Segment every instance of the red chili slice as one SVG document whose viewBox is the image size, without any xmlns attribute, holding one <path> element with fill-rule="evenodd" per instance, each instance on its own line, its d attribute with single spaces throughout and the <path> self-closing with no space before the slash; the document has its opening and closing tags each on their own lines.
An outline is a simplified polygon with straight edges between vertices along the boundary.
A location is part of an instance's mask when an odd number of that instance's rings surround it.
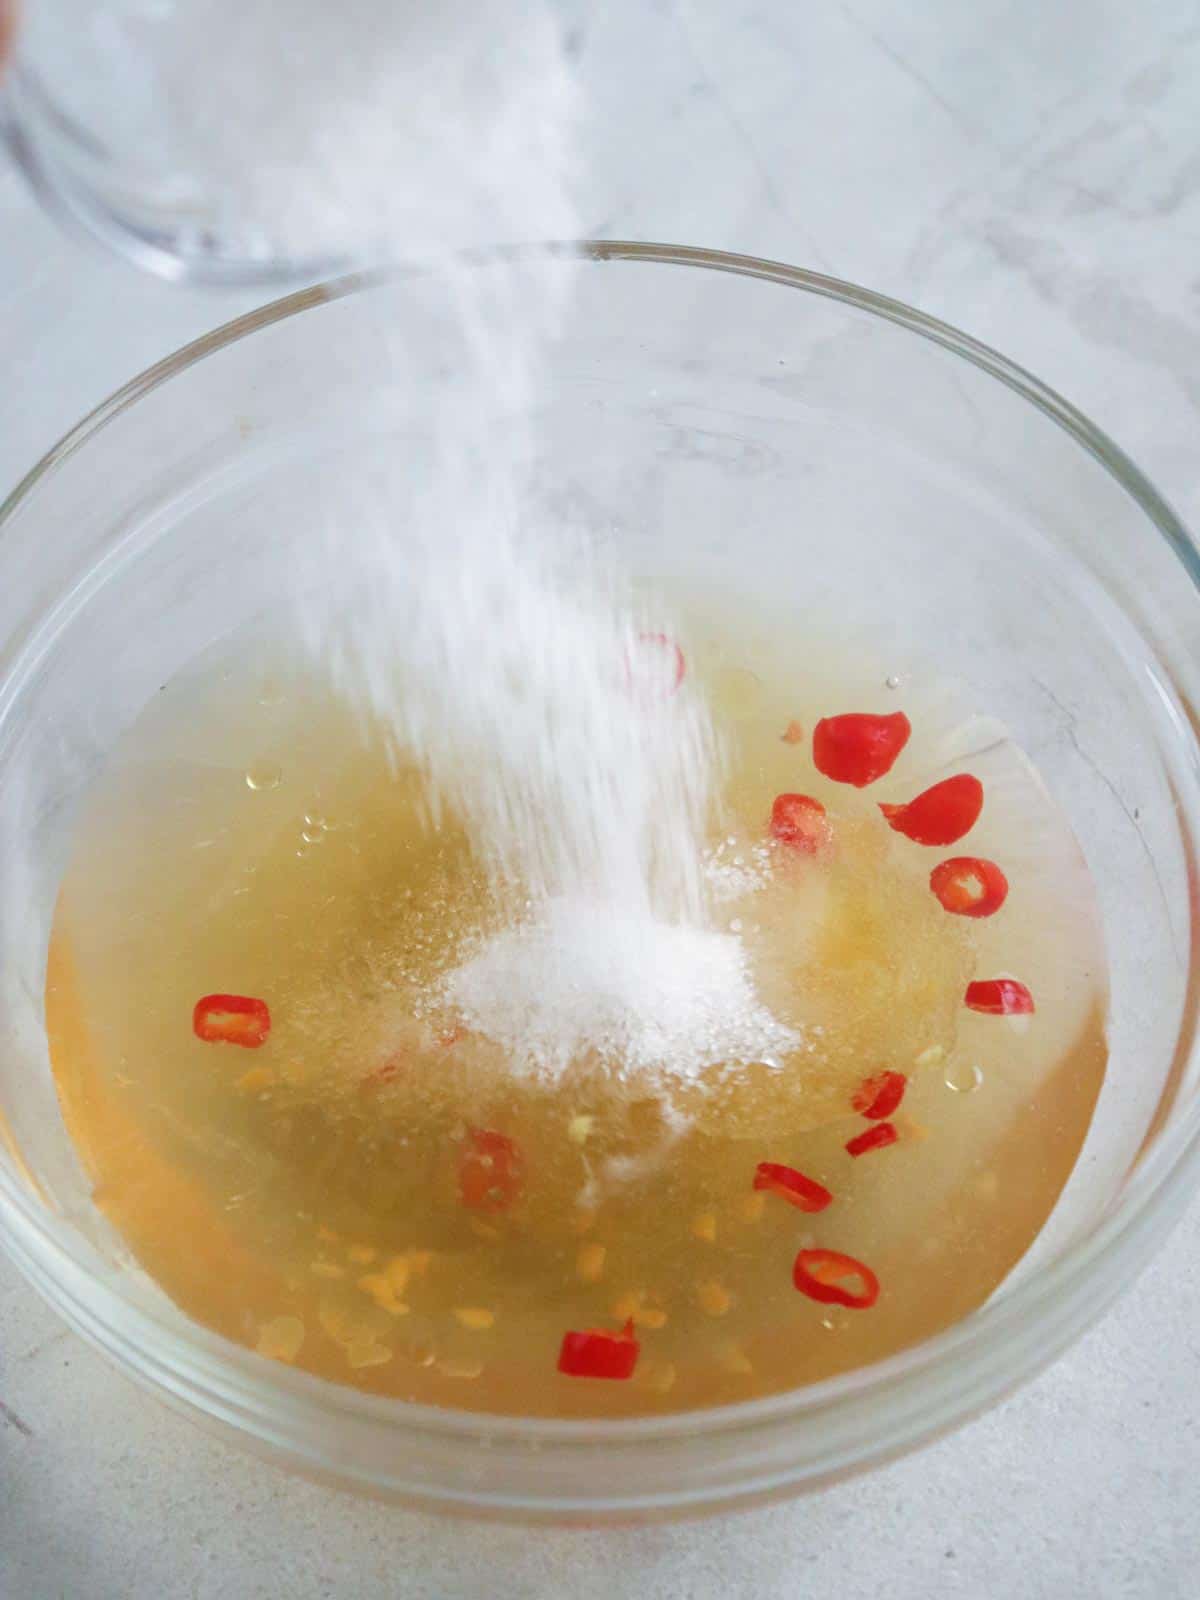
<svg viewBox="0 0 1200 1600">
<path fill-rule="evenodd" d="M 892 767 L 911 735 L 911 724 L 903 711 L 887 715 L 851 713 L 822 719 L 813 731 L 813 758 L 818 770 L 826 777 L 861 788 L 884 776 Z"/>
<path fill-rule="evenodd" d="M 258 998 L 226 994 L 210 994 L 198 1000 L 193 1010 L 193 1031 L 198 1038 L 206 1042 L 225 1042 L 248 1048 L 257 1048 L 265 1043 L 271 1028 L 270 1012 L 266 1002 Z"/>
<path fill-rule="evenodd" d="M 493 1212 L 505 1210 L 518 1199 L 523 1188 L 524 1162 L 519 1147 L 510 1136 L 491 1129 L 472 1129 L 468 1135 L 468 1143 L 460 1162 L 458 1178 L 461 1201 L 468 1208 Z"/>
<path fill-rule="evenodd" d="M 892 1123 L 884 1121 L 876 1123 L 847 1142 L 845 1148 L 849 1155 L 856 1158 L 877 1149 L 882 1149 L 896 1142 L 899 1136 L 896 1129 Z"/>
<path fill-rule="evenodd" d="M 975 918 L 991 916 L 1003 906 L 1008 894 L 1008 881 L 996 863 L 982 858 L 958 857 L 941 862 L 930 874 L 930 888 L 943 907 L 950 913 Z"/>
<path fill-rule="evenodd" d="M 793 1280 L 796 1289 L 819 1303 L 836 1304 L 853 1309 L 868 1309 L 876 1303 L 880 1290 L 878 1278 L 865 1264 L 853 1257 L 833 1250 L 814 1248 L 801 1250 L 794 1261 Z M 860 1280 L 862 1287 L 857 1293 L 842 1287 L 844 1280 L 856 1278 Z"/>
<path fill-rule="evenodd" d="M 880 1120 L 891 1116 L 901 1103 L 907 1086 L 906 1075 L 893 1071 L 885 1071 L 865 1079 L 852 1098 L 853 1109 L 869 1120 Z"/>
<path fill-rule="evenodd" d="M 833 1194 L 819 1183 L 789 1166 L 767 1162 L 757 1164 L 753 1185 L 756 1191 L 763 1190 L 775 1193 L 802 1211 L 813 1214 L 822 1211 L 833 1202 Z"/>
<path fill-rule="evenodd" d="M 1026 1015 L 1035 1012 L 1035 1005 L 1031 992 L 1022 982 L 1010 979 L 975 980 L 967 986 L 964 999 L 968 1008 L 984 1014 L 995 1015 Z"/>
<path fill-rule="evenodd" d="M 686 661 L 683 651 L 676 641 L 665 633 L 639 633 L 635 642 L 635 650 L 626 657 L 626 678 L 629 688 L 651 700 L 670 698 L 677 692 L 683 681 L 686 671 Z"/>
<path fill-rule="evenodd" d="M 633 1376 L 641 1346 L 634 1335 L 634 1324 L 630 1318 L 621 1332 L 616 1334 L 598 1328 L 564 1333 L 557 1364 L 559 1372 L 569 1376 L 618 1380 L 626 1380 Z"/>
<path fill-rule="evenodd" d="M 968 774 L 960 774 L 937 783 L 906 804 L 881 804 L 880 809 L 892 829 L 921 845 L 942 847 L 955 843 L 969 832 L 981 813 L 984 796 L 983 786 L 977 778 Z"/>
<path fill-rule="evenodd" d="M 807 795 L 786 793 L 778 795 L 773 802 L 769 831 L 772 837 L 789 848 L 802 854 L 815 855 L 832 837 L 824 805 Z"/>
</svg>

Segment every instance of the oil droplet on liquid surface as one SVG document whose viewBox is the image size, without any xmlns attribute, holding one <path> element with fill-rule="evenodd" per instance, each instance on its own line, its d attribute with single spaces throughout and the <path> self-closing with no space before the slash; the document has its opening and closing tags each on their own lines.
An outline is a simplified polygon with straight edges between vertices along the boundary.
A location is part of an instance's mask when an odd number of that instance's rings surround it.
<svg viewBox="0 0 1200 1600">
<path fill-rule="evenodd" d="M 246 769 L 244 776 L 247 787 L 254 791 L 266 791 L 276 789 L 282 781 L 282 770 L 278 765 L 268 762 L 256 762 Z"/>
<path fill-rule="evenodd" d="M 956 1093 L 965 1094 L 972 1093 L 979 1089 L 983 1082 L 983 1073 L 977 1064 L 951 1061 L 945 1066 L 944 1081 L 947 1087 Z"/>
</svg>

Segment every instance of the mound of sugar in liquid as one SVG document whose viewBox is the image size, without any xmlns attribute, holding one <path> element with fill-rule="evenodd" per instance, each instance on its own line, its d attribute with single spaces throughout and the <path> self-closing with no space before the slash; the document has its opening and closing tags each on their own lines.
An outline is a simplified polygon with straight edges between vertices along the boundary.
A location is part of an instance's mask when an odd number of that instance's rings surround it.
<svg viewBox="0 0 1200 1600">
<path fill-rule="evenodd" d="M 695 1081 L 714 1065 L 759 1061 L 778 1066 L 777 1056 L 799 1044 L 797 1033 L 778 1022 L 757 999 L 742 946 L 736 935 L 645 920 L 604 902 L 550 901 L 537 921 L 503 931 L 449 976 L 444 997 L 470 1027 L 484 1032 L 505 1048 L 514 1070 L 558 1074 L 591 1053 L 620 1077 L 651 1073 L 666 1065 L 677 1080 Z"/>
</svg>

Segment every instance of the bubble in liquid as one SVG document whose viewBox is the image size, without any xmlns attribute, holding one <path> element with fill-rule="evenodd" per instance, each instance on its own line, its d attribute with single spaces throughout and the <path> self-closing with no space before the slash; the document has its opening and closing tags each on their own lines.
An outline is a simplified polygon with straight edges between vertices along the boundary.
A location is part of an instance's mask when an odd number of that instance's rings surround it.
<svg viewBox="0 0 1200 1600">
<path fill-rule="evenodd" d="M 306 811 L 303 818 L 305 827 L 324 832 L 327 828 L 327 818 L 318 811 Z"/>
<path fill-rule="evenodd" d="M 325 832 L 324 828 L 306 827 L 301 832 L 301 837 L 304 842 L 309 845 L 314 845 L 322 842 L 325 836 Z"/>
<path fill-rule="evenodd" d="M 820 1320 L 821 1327 L 829 1332 L 839 1332 L 849 1325 L 850 1315 L 847 1309 L 835 1305 L 827 1308 Z"/>
<path fill-rule="evenodd" d="M 282 781 L 282 770 L 278 765 L 268 762 L 256 762 L 246 769 L 244 776 L 247 787 L 254 791 L 268 791 L 277 788 Z"/>
<path fill-rule="evenodd" d="M 899 688 L 901 683 L 901 679 L 898 675 L 892 674 L 887 677 L 885 681 L 886 687 L 890 690 L 895 690 Z"/>
<path fill-rule="evenodd" d="M 983 1072 L 977 1064 L 957 1062 L 952 1059 L 945 1068 L 944 1081 L 947 1087 L 956 1093 L 967 1094 L 974 1092 L 980 1088 L 983 1082 Z"/>
</svg>

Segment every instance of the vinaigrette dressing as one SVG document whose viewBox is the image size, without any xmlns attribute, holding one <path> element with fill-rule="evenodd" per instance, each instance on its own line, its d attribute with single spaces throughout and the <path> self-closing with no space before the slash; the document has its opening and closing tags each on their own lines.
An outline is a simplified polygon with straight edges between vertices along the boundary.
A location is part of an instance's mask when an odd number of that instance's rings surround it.
<svg viewBox="0 0 1200 1600">
<path fill-rule="evenodd" d="M 1077 845 L 1033 769 L 997 724 L 967 714 L 946 686 L 888 679 L 849 659 L 814 666 L 779 643 L 693 619 L 681 633 L 689 684 L 708 698 L 725 757 L 706 861 L 712 924 L 739 940 L 757 997 L 782 1028 L 780 1050 L 686 1076 L 584 1054 L 554 1075 L 530 1070 L 457 1005 L 447 976 L 528 914 L 521 886 L 490 883 L 464 826 L 310 675 L 222 657 L 167 685 L 124 740 L 84 816 L 58 908 L 46 989 L 52 1056 L 65 1114 L 101 1208 L 140 1265 L 188 1315 L 233 1340 L 342 1384 L 427 1403 L 522 1414 L 619 1416 L 725 1403 L 807 1383 L 891 1353 L 969 1313 L 1003 1280 L 1044 1224 L 1080 1150 L 1105 1070 L 1105 973 L 1096 908 Z M 887 771 L 861 788 L 818 772 L 821 720 L 849 712 L 907 718 L 912 730 Z M 965 773 L 982 785 L 983 812 L 959 841 L 919 844 L 881 812 Z M 999 868 L 1006 890 L 995 912 L 975 868 L 933 893 L 934 869 L 963 858 Z M 582 1353 L 605 1378 L 570 1375 L 589 1329 L 602 1335 Z M 831 1276 L 825 1252 L 851 1257 L 867 1275 Z M 946 910 L 984 895 L 986 915 Z M 803 796 L 807 806 L 773 812 L 778 796 Z"/>
</svg>

